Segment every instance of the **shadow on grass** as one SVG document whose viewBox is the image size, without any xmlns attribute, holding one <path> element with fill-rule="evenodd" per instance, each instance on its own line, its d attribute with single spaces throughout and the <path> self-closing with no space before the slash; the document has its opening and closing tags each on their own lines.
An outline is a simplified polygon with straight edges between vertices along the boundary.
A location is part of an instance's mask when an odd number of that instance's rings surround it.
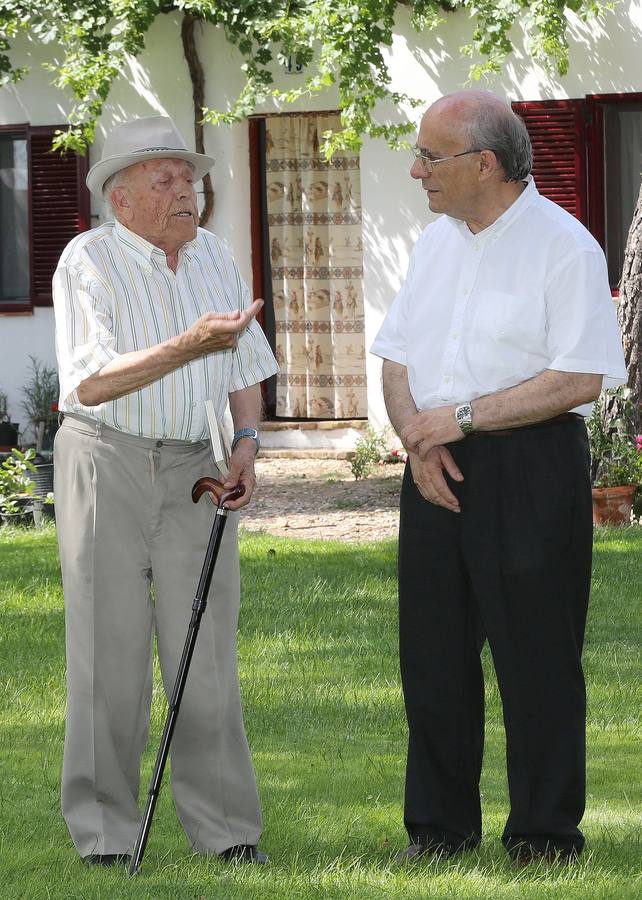
<svg viewBox="0 0 642 900">
<path fill-rule="evenodd" d="M 634 693 L 618 687 L 620 699 L 614 710 L 615 686 L 623 681 L 622 648 L 631 646 L 639 576 L 640 535 L 602 532 L 596 540 L 596 586 L 589 619 L 589 711 L 592 691 L 613 708 L 589 724 L 589 801 L 586 822 L 589 854 L 572 871 L 563 868 L 515 874 L 498 843 L 507 811 L 504 741 L 499 694 L 486 656 L 488 723 L 482 786 L 486 836 L 479 852 L 400 874 L 391 864 L 392 854 L 405 844 L 402 810 L 406 733 L 398 671 L 396 621 L 396 550 L 394 542 L 368 546 L 296 542 L 263 536 L 242 538 L 243 603 L 239 641 L 245 714 L 265 813 L 265 846 L 273 858 L 269 872 L 233 871 L 188 854 L 166 779 L 142 875 L 135 885 L 114 874 L 86 872 L 76 859 L 59 812 L 59 774 L 62 754 L 64 670 L 64 630 L 53 533 L 0 544 L 0 562 L 6 586 L 0 604 L 3 701 L 0 729 L 0 828 L 2 877 L 9 897 L 196 897 L 373 897 L 427 897 L 422 885 L 443 879 L 443 896 L 502 897 L 514 883 L 516 896 L 537 897 L 538 881 L 546 881 L 546 897 L 589 897 L 592 882 L 613 879 L 620 886 L 633 879 L 641 852 L 635 805 L 637 758 Z M 152 734 L 143 762 L 141 799 L 147 788 L 166 708 L 158 692 L 154 701 Z M 46 894 L 46 884 L 69 885 L 68 892 Z M 42 885 L 29 881 L 30 873 L 40 869 Z M 618 572 L 616 597 L 612 588 L 614 570 Z M 634 896 L 621 891 L 606 896 Z"/>
</svg>

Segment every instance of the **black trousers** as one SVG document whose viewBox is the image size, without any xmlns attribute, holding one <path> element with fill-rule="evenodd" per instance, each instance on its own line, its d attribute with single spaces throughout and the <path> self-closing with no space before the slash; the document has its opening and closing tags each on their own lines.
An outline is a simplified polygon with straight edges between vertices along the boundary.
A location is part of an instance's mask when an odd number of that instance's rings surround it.
<svg viewBox="0 0 642 900">
<path fill-rule="evenodd" d="M 401 673 L 409 730 L 404 819 L 411 841 L 437 846 L 448 852 L 474 847 L 481 839 L 480 778 L 484 733 L 484 688 L 480 654 L 485 639 L 489 642 L 501 694 L 506 735 L 510 812 L 502 839 L 509 852 L 524 844 L 535 850 L 580 853 L 585 839 L 578 828 L 585 804 L 585 689 L 581 658 L 590 584 L 592 525 L 587 436 L 583 420 L 575 418 L 500 435 L 476 433 L 448 447 L 466 479 L 462 483 L 448 482 L 460 501 L 461 511 L 458 515 L 423 500 L 407 466 L 402 487 L 399 553 L 400 631 Z"/>
</svg>

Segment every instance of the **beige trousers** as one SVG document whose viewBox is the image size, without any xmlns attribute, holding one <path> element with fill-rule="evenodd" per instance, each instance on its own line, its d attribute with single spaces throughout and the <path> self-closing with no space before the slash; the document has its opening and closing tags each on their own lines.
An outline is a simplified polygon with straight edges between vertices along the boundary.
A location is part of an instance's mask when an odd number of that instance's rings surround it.
<svg viewBox="0 0 642 900">
<path fill-rule="evenodd" d="M 214 508 L 206 496 L 195 506 L 190 498 L 193 484 L 204 475 L 216 475 L 208 443 L 161 442 L 130 436 L 87 420 L 66 416 L 55 440 L 55 480 L 56 516 L 65 601 L 68 698 L 62 784 L 62 810 L 79 855 L 131 852 L 139 827 L 140 757 L 147 741 L 152 687 L 152 652 L 155 633 L 165 691 L 172 691 L 189 623 L 192 605 L 214 516 Z M 236 632 L 239 606 L 238 513 L 230 513 L 227 522 L 182 701 L 171 748 L 172 787 L 176 809 L 192 847 L 200 853 L 218 853 L 238 843 L 257 844 L 261 829 L 260 807 L 241 711 L 236 659 Z"/>
</svg>

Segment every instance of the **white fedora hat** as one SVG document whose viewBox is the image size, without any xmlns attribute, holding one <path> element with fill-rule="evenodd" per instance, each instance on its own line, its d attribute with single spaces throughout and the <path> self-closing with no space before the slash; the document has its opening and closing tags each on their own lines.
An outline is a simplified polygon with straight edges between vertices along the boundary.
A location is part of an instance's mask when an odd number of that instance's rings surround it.
<svg viewBox="0 0 642 900">
<path fill-rule="evenodd" d="M 171 119 L 163 116 L 153 116 L 135 119 L 119 125 L 106 137 L 102 159 L 91 167 L 87 175 L 86 184 L 92 194 L 103 199 L 103 188 L 106 181 L 115 173 L 125 168 L 150 158 L 173 158 L 186 160 L 194 166 L 194 177 L 196 181 L 201 179 L 214 164 L 214 159 L 205 155 L 188 150 L 182 136 Z"/>
</svg>

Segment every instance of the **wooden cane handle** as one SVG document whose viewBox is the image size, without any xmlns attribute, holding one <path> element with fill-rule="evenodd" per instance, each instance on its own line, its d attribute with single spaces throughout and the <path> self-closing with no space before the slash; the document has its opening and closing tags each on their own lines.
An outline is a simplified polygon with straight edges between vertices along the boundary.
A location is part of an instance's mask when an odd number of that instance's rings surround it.
<svg viewBox="0 0 642 900">
<path fill-rule="evenodd" d="M 233 488 L 226 491 L 222 483 L 216 479 L 206 476 L 198 480 L 193 487 L 192 492 L 192 499 L 194 503 L 198 502 L 204 493 L 208 493 L 213 503 L 219 507 L 223 506 L 226 502 L 235 500 L 244 495 L 245 489 L 242 484 L 238 484 Z"/>
</svg>

